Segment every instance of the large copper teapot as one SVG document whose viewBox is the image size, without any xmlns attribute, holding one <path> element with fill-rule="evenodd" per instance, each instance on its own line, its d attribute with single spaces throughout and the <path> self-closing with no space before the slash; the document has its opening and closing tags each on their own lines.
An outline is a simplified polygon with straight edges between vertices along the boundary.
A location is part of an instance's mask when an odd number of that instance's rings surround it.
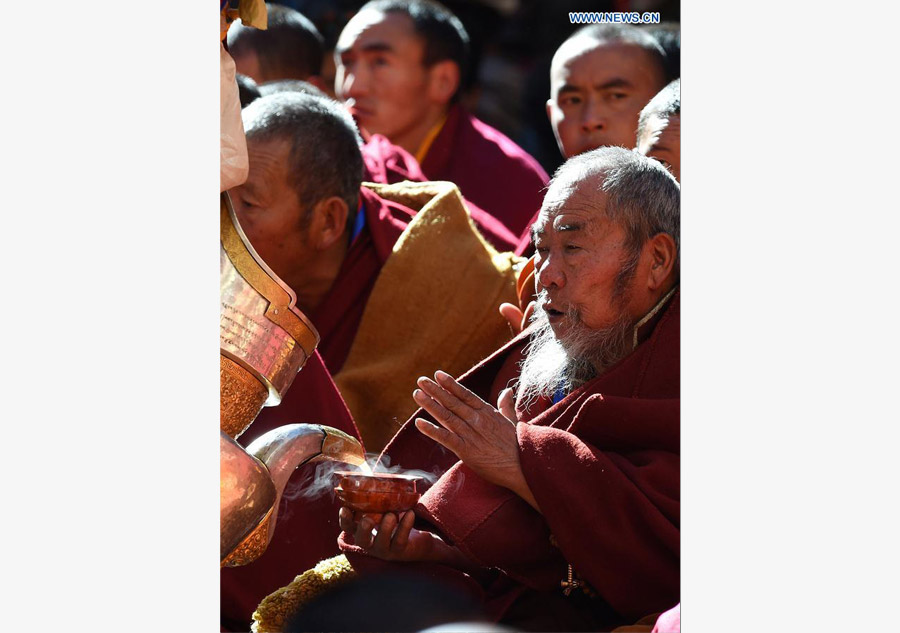
<svg viewBox="0 0 900 633">
<path fill-rule="evenodd" d="M 272 535 L 281 494 L 295 468 L 314 459 L 328 459 L 357 464 L 364 463 L 364 450 L 356 439 L 336 429 L 316 424 L 297 424 L 280 427 L 264 434 L 244 449 L 235 440 L 254 420 L 263 406 L 277 405 L 318 343 L 319 336 L 312 324 L 295 306 L 296 296 L 259 257 L 240 228 L 227 194 L 222 193 L 221 229 L 220 408 L 220 497 L 221 565 L 245 565 L 263 553 Z"/>
</svg>

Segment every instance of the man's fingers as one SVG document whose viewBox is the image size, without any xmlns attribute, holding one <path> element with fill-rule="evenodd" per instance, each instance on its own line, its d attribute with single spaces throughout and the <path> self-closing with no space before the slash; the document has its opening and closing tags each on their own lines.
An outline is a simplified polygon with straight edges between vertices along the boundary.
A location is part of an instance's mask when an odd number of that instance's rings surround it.
<svg viewBox="0 0 900 633">
<path fill-rule="evenodd" d="M 466 421 L 428 393 L 423 389 L 418 389 L 413 392 L 413 397 L 416 403 L 435 417 L 442 424 L 455 433 L 465 433 L 468 425 Z M 435 383 L 424 378 L 419 378 L 419 384 L 431 390 L 440 389 Z M 472 411 L 456 400 L 456 407 L 466 415 L 472 415 Z"/>
<path fill-rule="evenodd" d="M 432 439 L 450 450 L 459 457 L 463 443 L 459 436 L 422 418 L 416 418 L 415 423 L 418 430 L 428 437 Z"/>
<path fill-rule="evenodd" d="M 391 544 L 392 549 L 396 551 L 401 551 L 405 549 L 409 541 L 410 532 L 415 520 L 415 515 L 413 511 L 409 510 L 404 513 L 400 519 L 399 524 L 392 539 Z"/>
<path fill-rule="evenodd" d="M 429 396 L 444 407 L 465 421 L 476 412 L 460 398 L 450 391 L 444 388 L 436 382 L 426 377 L 420 377 L 417 381 L 418 386 Z"/>
<path fill-rule="evenodd" d="M 348 532 L 348 534 L 353 532 L 355 528 L 355 523 L 353 519 L 353 513 L 351 509 L 346 507 L 341 507 L 339 511 L 339 525 L 342 531 Z"/>
<path fill-rule="evenodd" d="M 357 524 L 357 528 L 354 537 L 355 544 L 365 549 L 371 547 L 373 538 L 372 531 L 375 525 L 373 521 L 368 517 L 363 517 Z"/>
<path fill-rule="evenodd" d="M 476 411 L 491 406 L 458 382 L 451 376 L 445 372 L 438 370 L 435 374 L 435 381 L 448 392 Z"/>
<path fill-rule="evenodd" d="M 373 541 L 372 547 L 376 550 L 385 552 L 389 550 L 391 546 L 391 541 L 394 530 L 397 524 L 397 518 L 395 514 L 391 513 L 386 513 L 381 521 Z"/>
<path fill-rule="evenodd" d="M 537 303 L 533 300 L 529 302 L 522 318 L 522 330 L 524 330 L 528 325 L 530 323 L 535 311 Z"/>
<path fill-rule="evenodd" d="M 516 306 L 509 303 L 502 303 L 499 308 L 500 313 L 509 324 L 514 333 L 517 334 L 521 332 L 523 320 L 523 312 Z"/>
</svg>

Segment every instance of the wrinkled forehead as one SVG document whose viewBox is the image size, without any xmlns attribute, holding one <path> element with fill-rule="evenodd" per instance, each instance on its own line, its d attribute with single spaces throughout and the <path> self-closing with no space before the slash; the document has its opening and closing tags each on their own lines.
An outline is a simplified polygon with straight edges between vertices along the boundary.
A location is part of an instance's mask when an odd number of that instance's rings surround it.
<svg viewBox="0 0 900 633">
<path fill-rule="evenodd" d="M 597 224 L 594 221 L 605 217 L 607 196 L 601 189 L 604 176 L 600 174 L 594 174 L 584 177 L 574 174 L 562 174 L 552 181 L 545 196 L 540 212 L 533 228 L 533 233 L 540 234 L 557 227 L 562 219 L 566 221 L 576 217 L 587 226 Z"/>
</svg>

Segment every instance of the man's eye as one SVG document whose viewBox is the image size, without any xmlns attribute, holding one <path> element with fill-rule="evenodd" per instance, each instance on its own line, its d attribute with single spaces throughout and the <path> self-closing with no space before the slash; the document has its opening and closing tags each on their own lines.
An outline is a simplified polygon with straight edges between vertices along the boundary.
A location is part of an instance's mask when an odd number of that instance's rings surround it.
<svg viewBox="0 0 900 633">
<path fill-rule="evenodd" d="M 581 98 L 575 95 L 571 96 L 562 97 L 559 102 L 561 106 L 572 106 L 577 105 L 581 103 Z"/>
<path fill-rule="evenodd" d="M 671 166 L 669 162 L 663 158 L 662 158 L 652 153 L 646 155 L 649 157 L 661 163 L 665 167 L 671 171 Z"/>
<path fill-rule="evenodd" d="M 376 56 L 372 61 L 372 65 L 377 67 L 381 67 L 388 66 L 389 62 L 388 58 L 381 56 Z"/>
<path fill-rule="evenodd" d="M 620 92 L 611 92 L 613 93 L 608 93 L 607 97 L 609 101 L 615 102 L 617 101 L 621 101 L 628 98 L 628 93 Z"/>
<path fill-rule="evenodd" d="M 544 258 L 548 255 L 549 251 L 549 248 L 545 246 L 535 246 L 536 253 L 539 255 L 539 258 Z"/>
<path fill-rule="evenodd" d="M 566 252 L 575 252 L 581 250 L 581 247 L 573 244 L 569 244 L 564 246 L 564 248 Z"/>
</svg>

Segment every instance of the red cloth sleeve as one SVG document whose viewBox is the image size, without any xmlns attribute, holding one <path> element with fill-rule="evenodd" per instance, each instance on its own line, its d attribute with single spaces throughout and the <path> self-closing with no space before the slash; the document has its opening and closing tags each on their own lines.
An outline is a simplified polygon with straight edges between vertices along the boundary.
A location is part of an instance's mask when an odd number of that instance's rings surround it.
<svg viewBox="0 0 900 633">
<path fill-rule="evenodd" d="M 678 600 L 680 550 L 679 509 L 678 400 L 645 400 L 597 395 L 587 398 L 568 430 L 527 424 L 518 424 L 521 462 L 525 478 L 568 563 L 621 615 L 635 620 L 649 613 L 661 612 Z M 653 436 L 661 428 L 668 432 Z"/>
<path fill-rule="evenodd" d="M 550 541 L 550 532 L 542 516 L 510 490 L 487 482 L 459 461 L 437 481 L 422 498 L 416 509 L 416 514 L 439 527 L 441 534 L 471 559 L 484 567 L 498 568 L 525 586 L 538 590 L 551 590 L 558 588 L 566 569 L 565 562 Z"/>
</svg>

